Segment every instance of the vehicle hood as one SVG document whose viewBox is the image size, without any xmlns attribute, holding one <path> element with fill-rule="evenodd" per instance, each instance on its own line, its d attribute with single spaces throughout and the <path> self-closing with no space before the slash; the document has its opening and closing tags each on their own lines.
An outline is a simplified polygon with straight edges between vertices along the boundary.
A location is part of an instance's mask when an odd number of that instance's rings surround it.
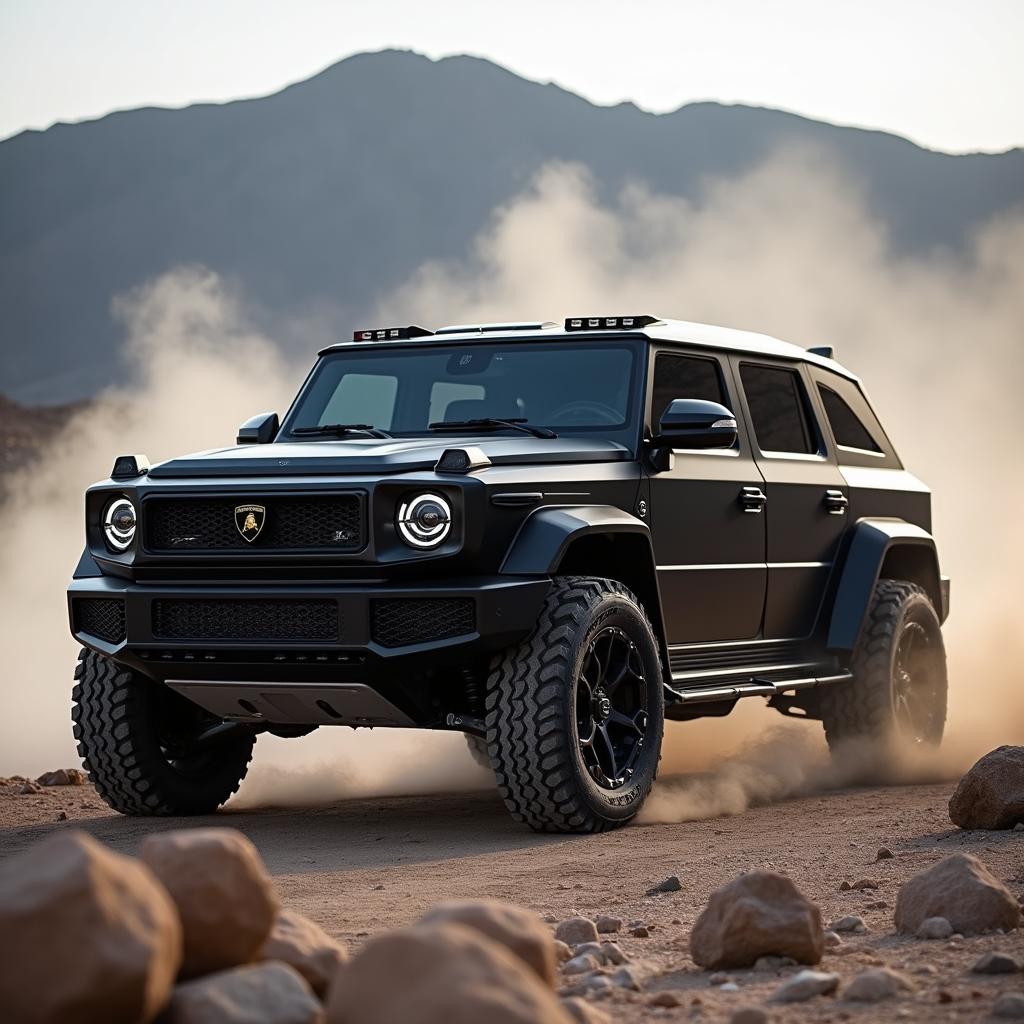
<svg viewBox="0 0 1024 1024">
<path fill-rule="evenodd" d="M 446 448 L 470 446 L 480 449 L 495 464 L 534 464 L 624 461 L 631 457 L 630 452 L 620 444 L 608 440 L 571 437 L 543 439 L 523 435 L 512 438 L 449 433 L 442 436 L 395 439 L 354 438 L 232 447 L 201 452 L 168 461 L 153 467 L 148 475 L 157 478 L 256 476 L 388 474 L 432 469 Z"/>
</svg>

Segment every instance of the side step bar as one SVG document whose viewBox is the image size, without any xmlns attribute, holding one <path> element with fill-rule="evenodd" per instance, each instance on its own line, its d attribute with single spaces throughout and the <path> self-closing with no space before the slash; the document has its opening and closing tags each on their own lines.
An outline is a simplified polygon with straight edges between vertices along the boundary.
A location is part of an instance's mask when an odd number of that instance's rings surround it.
<svg viewBox="0 0 1024 1024">
<path fill-rule="evenodd" d="M 773 697 L 792 691 L 802 691 L 852 680 L 852 674 L 848 672 L 774 682 L 756 678 L 725 685 L 719 684 L 689 687 L 682 690 L 666 687 L 669 692 L 671 703 L 682 704 L 713 703 L 737 700 L 744 697 L 759 696 Z"/>
</svg>

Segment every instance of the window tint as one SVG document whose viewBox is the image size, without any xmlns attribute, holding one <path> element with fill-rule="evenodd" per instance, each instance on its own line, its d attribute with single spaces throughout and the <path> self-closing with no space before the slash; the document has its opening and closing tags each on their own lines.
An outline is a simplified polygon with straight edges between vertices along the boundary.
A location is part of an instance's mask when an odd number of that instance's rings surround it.
<svg viewBox="0 0 1024 1024">
<path fill-rule="evenodd" d="M 656 429 L 667 406 L 673 399 L 699 399 L 727 405 L 719 365 L 716 360 L 660 353 L 656 356 L 652 403 L 652 425 Z"/>
<path fill-rule="evenodd" d="M 399 381 L 394 375 L 349 373 L 342 378 L 318 419 L 318 424 L 343 423 L 366 423 L 388 430 L 392 423 Z"/>
<path fill-rule="evenodd" d="M 797 372 L 789 369 L 742 363 L 740 373 L 758 445 L 762 451 L 802 453 L 811 453 L 818 450 L 812 440 L 802 383 Z"/>
<path fill-rule="evenodd" d="M 819 384 L 819 390 L 831 428 L 837 444 L 846 447 L 881 453 L 882 450 L 869 431 L 842 397 L 829 387 Z"/>
</svg>

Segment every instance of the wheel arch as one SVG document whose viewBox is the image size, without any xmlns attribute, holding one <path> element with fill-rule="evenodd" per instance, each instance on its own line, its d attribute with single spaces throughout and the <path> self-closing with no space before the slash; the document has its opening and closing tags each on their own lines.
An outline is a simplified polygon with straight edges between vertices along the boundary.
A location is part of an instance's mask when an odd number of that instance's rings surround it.
<svg viewBox="0 0 1024 1024">
<path fill-rule="evenodd" d="M 665 673 L 669 663 L 665 630 L 650 529 L 642 520 L 614 506 L 575 506 L 571 507 L 538 509 L 525 521 L 506 556 L 500 572 L 515 575 L 571 575 L 600 576 L 616 580 L 630 589 L 642 604 L 654 629 Z"/>
<path fill-rule="evenodd" d="M 880 579 L 898 579 L 915 583 L 923 588 L 932 602 L 941 622 L 948 615 L 948 582 L 940 574 L 938 555 L 934 538 L 920 526 L 898 519 L 862 519 L 854 525 L 839 579 L 828 632 L 827 645 L 830 650 L 849 651 L 855 647 L 861 632 L 876 583 Z"/>
</svg>

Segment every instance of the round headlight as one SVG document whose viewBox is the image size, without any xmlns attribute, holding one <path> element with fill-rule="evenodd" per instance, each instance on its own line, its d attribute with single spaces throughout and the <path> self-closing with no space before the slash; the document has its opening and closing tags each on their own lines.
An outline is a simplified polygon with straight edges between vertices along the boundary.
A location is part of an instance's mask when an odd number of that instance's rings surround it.
<svg viewBox="0 0 1024 1024">
<path fill-rule="evenodd" d="M 407 544 L 419 548 L 432 548 L 441 544 L 450 532 L 452 523 L 450 506 L 444 497 L 430 493 L 425 493 L 402 502 L 399 508 L 397 518 L 397 527 L 402 538 Z"/>
<path fill-rule="evenodd" d="M 112 550 L 119 552 L 126 550 L 131 544 L 135 536 L 137 524 L 136 513 L 134 506 L 127 498 L 117 498 L 108 505 L 104 513 L 103 526 L 105 536 L 108 544 Z"/>
</svg>

